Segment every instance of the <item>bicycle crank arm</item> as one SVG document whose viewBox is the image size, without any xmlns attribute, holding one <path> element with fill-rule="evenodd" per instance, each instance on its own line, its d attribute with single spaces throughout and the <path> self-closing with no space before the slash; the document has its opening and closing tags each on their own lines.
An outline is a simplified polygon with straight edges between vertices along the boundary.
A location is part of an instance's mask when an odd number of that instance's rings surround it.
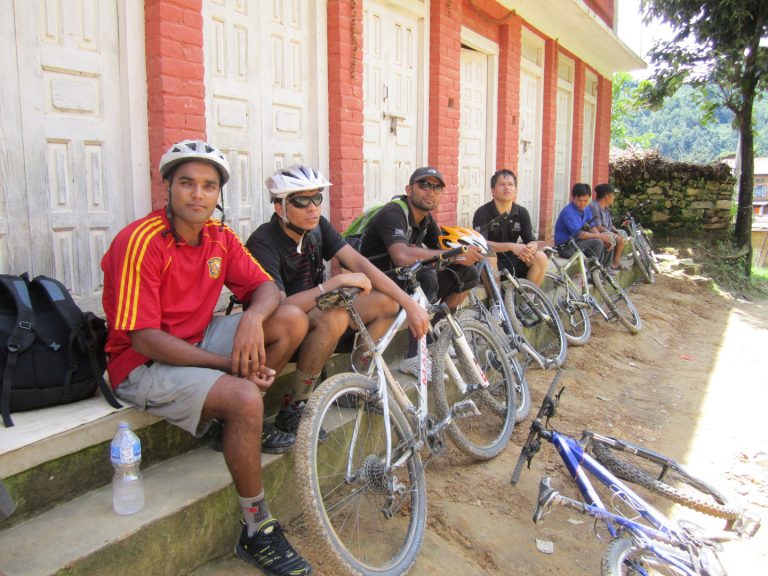
<svg viewBox="0 0 768 576">
<path fill-rule="evenodd" d="M 481 413 L 472 399 L 468 399 L 457 402 L 453 405 L 445 418 L 435 424 L 428 432 L 429 436 L 436 436 L 442 433 L 445 427 L 449 425 L 454 419 L 458 419 L 476 416 L 480 416 Z"/>
</svg>

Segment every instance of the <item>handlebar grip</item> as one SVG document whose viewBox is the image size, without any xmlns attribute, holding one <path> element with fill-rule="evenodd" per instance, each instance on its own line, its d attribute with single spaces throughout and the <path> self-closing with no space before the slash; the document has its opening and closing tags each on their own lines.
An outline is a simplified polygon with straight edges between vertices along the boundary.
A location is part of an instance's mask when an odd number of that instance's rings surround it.
<svg viewBox="0 0 768 576">
<path fill-rule="evenodd" d="M 468 251 L 468 247 L 464 246 L 459 247 L 448 250 L 437 256 L 437 258 L 442 262 L 448 261 L 453 259 L 460 255 L 465 253 Z"/>
</svg>

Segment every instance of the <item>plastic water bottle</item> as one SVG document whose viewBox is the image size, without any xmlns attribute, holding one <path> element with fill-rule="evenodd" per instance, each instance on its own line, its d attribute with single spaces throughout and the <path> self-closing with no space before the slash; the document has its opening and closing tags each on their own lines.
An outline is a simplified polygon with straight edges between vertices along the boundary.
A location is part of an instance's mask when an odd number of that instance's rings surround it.
<svg viewBox="0 0 768 576">
<path fill-rule="evenodd" d="M 113 508 L 116 513 L 123 515 L 133 514 L 141 510 L 144 505 L 144 494 L 142 476 L 140 469 L 141 455 L 141 444 L 139 438 L 131 431 L 127 422 L 120 422 L 117 432 L 111 443 L 111 462 L 115 470 L 112 482 Z"/>
</svg>

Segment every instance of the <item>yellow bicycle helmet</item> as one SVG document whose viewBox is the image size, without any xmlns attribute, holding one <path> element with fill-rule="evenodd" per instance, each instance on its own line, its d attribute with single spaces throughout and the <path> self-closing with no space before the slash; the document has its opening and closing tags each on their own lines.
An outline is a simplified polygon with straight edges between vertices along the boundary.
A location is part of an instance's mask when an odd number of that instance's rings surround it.
<svg viewBox="0 0 768 576">
<path fill-rule="evenodd" d="M 439 246 L 444 249 L 449 249 L 467 246 L 477 246 L 483 255 L 488 255 L 488 246 L 486 240 L 481 234 L 474 230 L 466 227 L 458 226 L 441 226 L 442 234 L 438 238 Z"/>
</svg>

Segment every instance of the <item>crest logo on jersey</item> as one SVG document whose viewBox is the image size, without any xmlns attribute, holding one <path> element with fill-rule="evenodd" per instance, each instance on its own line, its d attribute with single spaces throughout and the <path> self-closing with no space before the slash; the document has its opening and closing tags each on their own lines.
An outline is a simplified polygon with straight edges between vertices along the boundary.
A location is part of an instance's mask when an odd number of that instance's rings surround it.
<svg viewBox="0 0 768 576">
<path fill-rule="evenodd" d="M 220 275 L 221 271 L 222 259 L 221 257 L 213 257 L 208 262 L 208 266 L 209 276 L 213 279 L 217 279 Z"/>
<path fill-rule="evenodd" d="M 396 228 L 393 231 L 392 235 L 405 238 L 406 236 L 405 230 L 404 232 L 403 229 L 397 228 Z"/>
</svg>

